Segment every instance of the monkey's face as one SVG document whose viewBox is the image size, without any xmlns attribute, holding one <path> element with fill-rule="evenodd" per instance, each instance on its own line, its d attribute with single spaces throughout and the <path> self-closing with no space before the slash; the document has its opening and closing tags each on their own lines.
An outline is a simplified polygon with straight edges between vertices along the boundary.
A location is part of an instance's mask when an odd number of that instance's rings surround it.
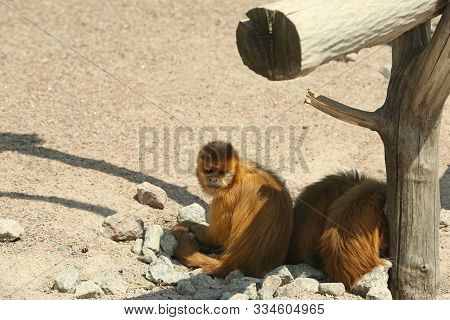
<svg viewBox="0 0 450 320">
<path fill-rule="evenodd" d="M 197 161 L 197 176 L 200 184 L 205 193 L 214 196 L 219 191 L 231 185 L 238 165 L 238 157 L 231 145 L 220 142 L 212 142 L 203 147 L 198 156 Z"/>
</svg>

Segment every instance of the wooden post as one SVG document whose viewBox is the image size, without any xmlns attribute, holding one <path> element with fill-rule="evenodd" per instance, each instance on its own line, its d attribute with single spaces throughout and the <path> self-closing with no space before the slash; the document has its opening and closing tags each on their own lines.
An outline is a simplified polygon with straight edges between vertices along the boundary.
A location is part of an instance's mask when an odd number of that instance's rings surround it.
<svg viewBox="0 0 450 320">
<path fill-rule="evenodd" d="M 439 14 L 445 0 L 352 0 L 348 1 L 336 0 L 319 1 L 307 0 L 284 0 L 252 9 L 247 12 L 247 17 L 241 20 L 236 31 L 238 49 L 244 63 L 253 71 L 271 80 L 286 80 L 306 75 L 322 64 L 350 53 L 359 51 L 360 49 L 390 42 L 405 32 L 429 20 Z"/>
<path fill-rule="evenodd" d="M 376 131 L 380 134 L 385 146 L 385 152 L 387 179 L 387 196 L 386 209 L 389 222 L 390 257 L 393 263 L 390 275 L 390 288 L 395 299 L 429 299 L 435 297 L 439 284 L 439 259 L 438 232 L 440 208 L 438 170 L 438 143 L 440 120 L 444 104 L 450 92 L 450 5 L 443 3 L 445 10 L 431 41 L 429 30 L 429 22 L 422 21 L 393 41 L 392 70 L 386 100 L 383 106 L 374 112 L 368 112 L 347 106 L 324 96 L 315 96 L 309 89 L 304 102 L 338 119 Z M 289 78 L 290 72 L 272 63 L 266 70 L 266 77 L 278 79 Z M 321 61 L 328 61 L 340 55 L 330 53 Z M 271 43 L 283 43 L 281 34 Z M 272 53 L 266 51 L 258 55 L 266 57 Z M 387 35 L 389 30 L 379 30 Z M 436 13 L 443 7 L 434 9 Z M 340 52 L 352 50 L 348 48 Z M 259 50 L 264 50 L 260 45 Z M 260 66 L 264 64 L 254 64 Z"/>
</svg>

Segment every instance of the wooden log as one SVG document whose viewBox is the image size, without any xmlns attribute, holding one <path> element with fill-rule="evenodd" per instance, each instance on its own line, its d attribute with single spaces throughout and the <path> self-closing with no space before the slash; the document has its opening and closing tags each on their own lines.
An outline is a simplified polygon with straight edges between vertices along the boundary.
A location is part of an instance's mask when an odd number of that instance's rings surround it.
<svg viewBox="0 0 450 320">
<path fill-rule="evenodd" d="M 270 80 L 286 80 L 306 75 L 322 64 L 360 50 L 360 49 L 390 42 L 402 34 L 440 14 L 447 0 L 351 0 L 347 1 L 339 0 L 316 1 L 310 0 L 286 0 L 252 9 L 246 13 L 247 17 L 240 21 L 236 33 L 238 50 L 243 61 L 252 71 L 265 77 Z"/>
</svg>

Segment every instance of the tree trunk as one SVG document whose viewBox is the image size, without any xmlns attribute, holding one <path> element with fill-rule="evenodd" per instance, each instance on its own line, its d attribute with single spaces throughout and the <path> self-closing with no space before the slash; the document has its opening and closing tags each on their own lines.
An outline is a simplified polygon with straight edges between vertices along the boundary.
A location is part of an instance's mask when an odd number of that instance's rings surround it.
<svg viewBox="0 0 450 320">
<path fill-rule="evenodd" d="M 441 114 L 445 100 L 438 95 L 432 98 L 437 100 L 430 104 L 427 89 L 421 86 L 425 74 L 420 70 L 424 57 L 423 53 L 429 43 L 429 22 L 406 33 L 393 42 L 393 68 L 386 101 L 384 106 L 382 124 L 379 131 L 384 143 L 387 177 L 387 195 L 386 210 L 389 222 L 390 257 L 393 264 L 390 275 L 390 289 L 395 299 L 429 299 L 434 298 L 439 287 L 439 244 L 438 233 L 440 209 L 438 170 L 438 143 Z M 444 69 L 444 87 L 448 86 L 448 71 Z"/>
</svg>

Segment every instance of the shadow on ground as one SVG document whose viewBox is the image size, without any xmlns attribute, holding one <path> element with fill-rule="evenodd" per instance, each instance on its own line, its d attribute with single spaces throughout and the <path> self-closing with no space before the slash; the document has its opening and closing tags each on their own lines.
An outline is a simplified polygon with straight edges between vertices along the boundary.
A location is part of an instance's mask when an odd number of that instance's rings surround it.
<svg viewBox="0 0 450 320">
<path fill-rule="evenodd" d="M 447 165 L 447 169 L 440 179 L 440 194 L 441 206 L 443 209 L 450 210 L 450 165 Z"/>
<path fill-rule="evenodd" d="M 28 195 L 30 194 L 15 192 L 0 192 L 0 197 L 4 197 L 12 199 L 39 201 L 47 202 L 62 205 L 70 208 L 74 208 L 95 213 L 101 215 L 105 217 L 112 215 L 117 212 L 106 207 L 101 206 L 93 204 L 86 203 L 75 200 L 62 198 L 54 196 Z"/>
<path fill-rule="evenodd" d="M 134 183 L 138 184 L 145 181 L 158 186 L 166 191 L 169 197 L 181 205 L 185 206 L 196 202 L 206 208 L 206 204 L 202 199 L 186 190 L 186 188 L 175 185 L 145 174 L 122 167 L 100 160 L 86 158 L 70 154 L 42 146 L 44 141 L 36 134 L 0 133 L 0 152 L 7 151 L 15 151 L 24 154 L 58 161 L 76 167 L 94 170 L 122 178 Z"/>
</svg>

